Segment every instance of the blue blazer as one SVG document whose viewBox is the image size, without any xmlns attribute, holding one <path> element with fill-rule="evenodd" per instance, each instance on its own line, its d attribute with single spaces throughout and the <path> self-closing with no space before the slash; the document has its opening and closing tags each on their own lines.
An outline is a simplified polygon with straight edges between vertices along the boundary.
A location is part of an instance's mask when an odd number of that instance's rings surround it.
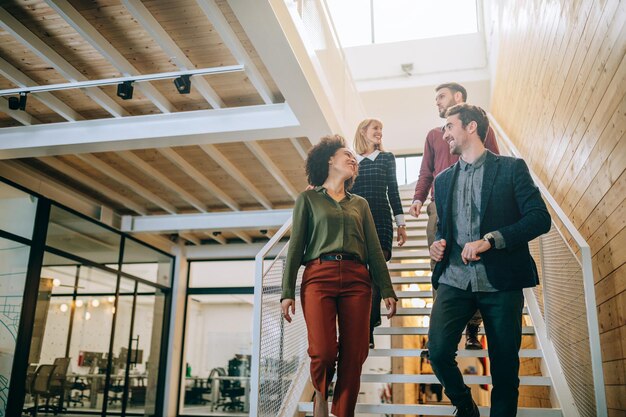
<svg viewBox="0 0 626 417">
<path fill-rule="evenodd" d="M 485 160 L 481 197 L 480 228 L 481 237 L 488 232 L 500 231 L 507 246 L 503 249 L 492 249 L 480 255 L 485 267 L 489 282 L 498 290 L 512 290 L 535 286 L 539 282 L 536 265 L 530 254 L 528 242 L 550 230 L 551 220 L 549 213 L 538 189 L 534 183 L 524 160 L 511 157 L 496 155 L 489 151 Z M 439 278 L 449 263 L 449 257 L 453 242 L 451 205 L 452 201 L 452 186 L 455 182 L 460 168 L 459 161 L 436 177 L 434 190 L 438 219 L 436 239 L 444 238 L 447 243 L 442 261 L 436 264 L 432 277 L 432 285 L 437 289 Z"/>
</svg>

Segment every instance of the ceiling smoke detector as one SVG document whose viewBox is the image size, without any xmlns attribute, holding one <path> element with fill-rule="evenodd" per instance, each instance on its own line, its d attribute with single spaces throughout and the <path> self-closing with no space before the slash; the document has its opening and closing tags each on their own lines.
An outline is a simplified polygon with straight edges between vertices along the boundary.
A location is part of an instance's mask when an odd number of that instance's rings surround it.
<svg viewBox="0 0 626 417">
<path fill-rule="evenodd" d="M 414 68 L 413 63 L 404 63 L 406 64 L 401 64 L 401 68 L 403 72 L 409 76 L 411 76 Z"/>
</svg>

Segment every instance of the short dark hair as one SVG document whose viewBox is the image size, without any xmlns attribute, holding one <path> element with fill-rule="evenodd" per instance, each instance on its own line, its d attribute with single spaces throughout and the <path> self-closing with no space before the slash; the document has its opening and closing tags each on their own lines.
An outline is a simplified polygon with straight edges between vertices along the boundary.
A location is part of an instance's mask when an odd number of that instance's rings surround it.
<svg viewBox="0 0 626 417">
<path fill-rule="evenodd" d="M 464 128 L 472 121 L 476 122 L 477 126 L 477 133 L 484 144 L 489 126 L 489 121 L 485 112 L 483 109 L 477 106 L 464 103 L 460 103 L 449 108 L 444 116 L 447 117 L 454 115 L 458 115 Z"/>
<path fill-rule="evenodd" d="M 338 149 L 347 147 L 345 139 L 339 135 L 329 135 L 322 138 L 319 143 L 314 146 L 309 150 L 306 162 L 306 174 L 308 179 L 308 183 L 315 186 L 321 186 L 327 179 L 329 171 L 329 159 L 334 156 Z M 349 190 L 352 186 L 356 177 L 355 176 L 345 180 L 345 189 Z"/>
<path fill-rule="evenodd" d="M 463 100 L 465 103 L 467 100 L 467 92 L 465 88 L 461 85 L 457 83 L 453 82 L 450 83 L 445 83 L 438 85 L 435 89 L 436 92 L 440 90 L 440 89 L 447 88 L 451 90 L 453 94 L 457 92 L 461 92 Z"/>
</svg>

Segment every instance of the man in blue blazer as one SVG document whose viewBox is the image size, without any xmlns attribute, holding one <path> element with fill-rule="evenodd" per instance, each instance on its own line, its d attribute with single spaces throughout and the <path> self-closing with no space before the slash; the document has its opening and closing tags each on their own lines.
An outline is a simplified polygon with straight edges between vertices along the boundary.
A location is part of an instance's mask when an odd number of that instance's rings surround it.
<svg viewBox="0 0 626 417">
<path fill-rule="evenodd" d="M 491 396 L 491 417 L 516 417 L 519 382 L 519 352 L 522 334 L 523 288 L 538 285 L 537 269 L 529 251 L 528 242 L 549 230 L 552 220 L 523 160 L 494 154 L 485 149 L 484 142 L 489 123 L 485 112 L 479 107 L 463 103 L 452 107 L 446 113 L 447 120 L 444 129 L 444 139 L 449 145 L 451 153 L 460 155 L 459 161 L 436 177 L 434 190 L 438 217 L 436 240 L 430 248 L 430 256 L 436 263 L 431 282 L 438 292 L 432 310 L 429 334 L 429 354 L 433 370 L 444 387 L 446 394 L 457 408 L 457 417 L 479 417 L 479 413 L 455 360 L 456 352 L 465 325 L 478 308 L 482 314 L 489 347 L 493 388 Z"/>
</svg>

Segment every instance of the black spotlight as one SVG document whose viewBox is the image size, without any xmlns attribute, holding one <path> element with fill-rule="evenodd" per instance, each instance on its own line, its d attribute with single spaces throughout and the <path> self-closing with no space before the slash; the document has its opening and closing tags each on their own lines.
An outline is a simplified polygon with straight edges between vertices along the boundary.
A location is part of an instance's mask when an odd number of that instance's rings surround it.
<svg viewBox="0 0 626 417">
<path fill-rule="evenodd" d="M 9 109 L 14 110 L 25 110 L 26 103 L 27 99 L 27 92 L 23 92 L 19 93 L 19 98 L 17 97 L 9 97 L 8 102 Z"/>
<path fill-rule="evenodd" d="M 127 100 L 132 99 L 134 87 L 133 86 L 133 81 L 125 81 L 122 83 L 117 85 L 117 96 L 123 99 L 123 100 Z"/>
<path fill-rule="evenodd" d="M 189 94 L 191 89 L 191 82 L 190 75 L 183 75 L 173 80 L 178 92 L 181 94 Z"/>
</svg>

